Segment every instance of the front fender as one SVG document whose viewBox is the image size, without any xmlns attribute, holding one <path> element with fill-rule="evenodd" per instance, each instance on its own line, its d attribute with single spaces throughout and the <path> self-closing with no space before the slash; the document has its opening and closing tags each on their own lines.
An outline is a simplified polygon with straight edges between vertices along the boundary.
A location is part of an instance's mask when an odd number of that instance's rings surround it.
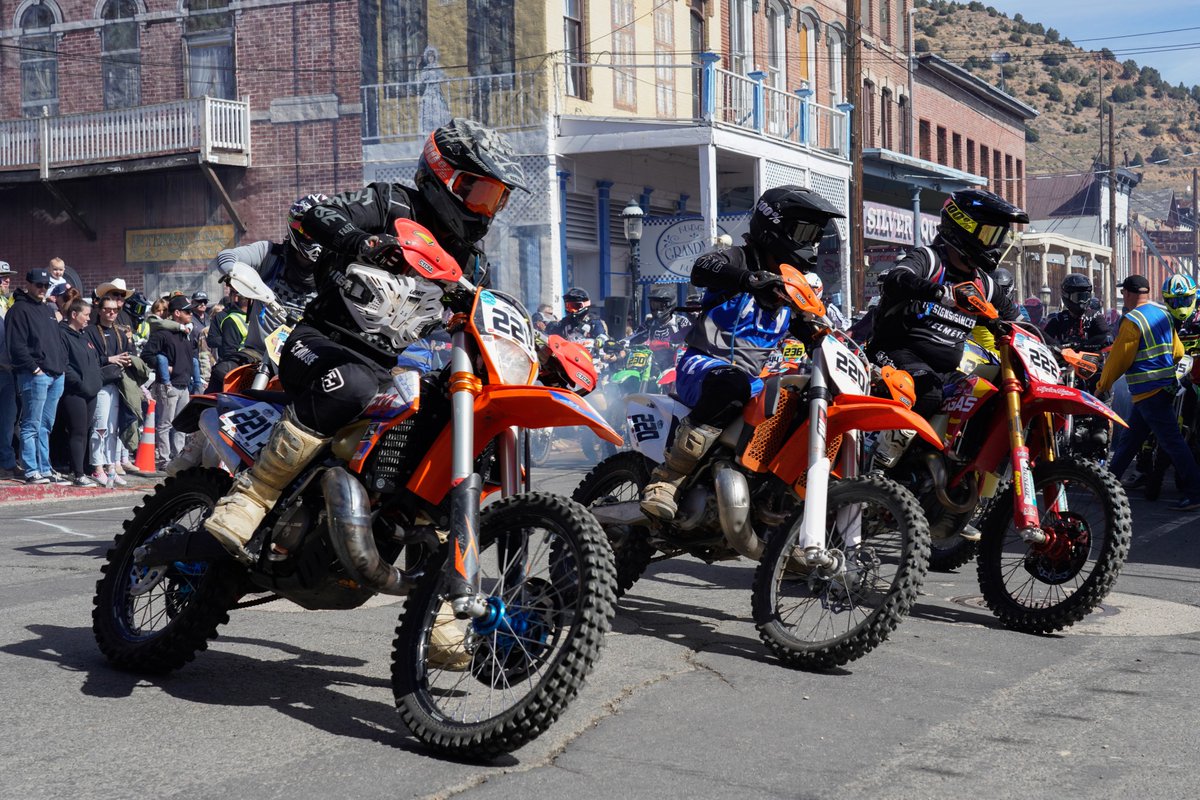
<svg viewBox="0 0 1200 800">
<path fill-rule="evenodd" d="M 1022 399 L 1022 411 L 1026 421 L 1039 413 L 1045 412 L 1076 416 L 1103 416 L 1124 427 L 1128 427 L 1126 422 L 1106 404 L 1087 392 L 1074 388 L 1057 384 L 1035 383 L 1026 392 Z"/>
<path fill-rule="evenodd" d="M 827 412 L 827 442 L 851 430 L 865 431 L 914 430 L 923 439 L 938 450 L 944 449 L 941 439 L 927 421 L 899 401 L 868 396 L 838 395 L 830 405 Z M 769 469 L 789 485 L 793 485 L 808 466 L 808 423 L 807 419 L 790 437 L 770 464 Z"/>
<path fill-rule="evenodd" d="M 629 369 L 622 369 L 611 376 L 609 382 L 613 384 L 620 384 L 631 379 L 641 382 L 643 373 L 639 370 Z"/>
<path fill-rule="evenodd" d="M 597 436 L 620 446 L 624 439 L 581 397 L 570 390 L 540 386 L 483 386 L 475 401 L 475 442 L 474 453 L 477 457 L 485 446 L 503 430 L 513 426 L 533 429 L 584 426 L 592 430 Z M 438 504 L 450 488 L 451 470 L 452 424 L 447 424 L 411 476 L 407 484 L 408 489 L 431 503 Z"/>
</svg>

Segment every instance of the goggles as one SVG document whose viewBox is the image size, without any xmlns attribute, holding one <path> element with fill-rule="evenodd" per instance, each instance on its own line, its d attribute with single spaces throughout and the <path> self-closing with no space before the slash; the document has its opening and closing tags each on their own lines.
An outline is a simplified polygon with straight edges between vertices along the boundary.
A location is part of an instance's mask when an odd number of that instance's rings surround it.
<svg viewBox="0 0 1200 800">
<path fill-rule="evenodd" d="M 509 187 L 497 179 L 455 169 L 447 163 L 438 149 L 435 140 L 431 137 L 425 145 L 424 156 L 427 164 L 436 176 L 463 205 L 470 212 L 491 218 L 505 207 L 510 193 Z"/>
<path fill-rule="evenodd" d="M 1168 307 L 1176 309 L 1181 309 L 1189 307 L 1196 302 L 1196 294 L 1188 294 L 1186 295 L 1177 295 L 1168 297 L 1164 297 L 1164 302 Z"/>
<path fill-rule="evenodd" d="M 1063 299 L 1080 305 L 1086 304 L 1092 297 L 1092 290 L 1077 290 L 1063 293 Z"/>
<path fill-rule="evenodd" d="M 587 304 L 583 302 L 566 302 L 565 306 L 567 313 L 577 313 L 583 310 Z"/>
<path fill-rule="evenodd" d="M 824 227 L 811 222 L 803 221 L 798 221 L 795 225 L 790 234 L 792 240 L 797 243 L 803 245 L 809 245 L 818 242 L 823 236 Z"/>
</svg>

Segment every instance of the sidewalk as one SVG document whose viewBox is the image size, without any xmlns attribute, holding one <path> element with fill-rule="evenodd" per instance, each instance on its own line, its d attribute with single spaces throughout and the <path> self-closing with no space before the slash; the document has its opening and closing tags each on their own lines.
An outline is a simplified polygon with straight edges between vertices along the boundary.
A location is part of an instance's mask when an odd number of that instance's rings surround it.
<svg viewBox="0 0 1200 800">
<path fill-rule="evenodd" d="M 70 483 L 30 485 L 20 480 L 0 480 L 0 507 L 69 501 L 90 498 L 101 499 L 117 495 L 143 494 L 148 492 L 166 476 L 162 473 L 146 474 L 128 472 L 124 477 L 129 486 L 108 489 L 101 487 L 81 488 Z"/>
</svg>

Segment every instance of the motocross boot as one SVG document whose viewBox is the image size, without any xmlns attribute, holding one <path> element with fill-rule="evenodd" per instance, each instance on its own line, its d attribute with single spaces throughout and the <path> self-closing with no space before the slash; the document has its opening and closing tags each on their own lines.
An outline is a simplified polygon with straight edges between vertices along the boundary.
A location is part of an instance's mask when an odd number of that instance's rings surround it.
<svg viewBox="0 0 1200 800">
<path fill-rule="evenodd" d="M 266 515 L 277 501 L 283 490 L 303 469 L 313 457 L 329 440 L 299 424 L 289 406 L 283 418 L 274 428 L 252 467 L 236 476 L 231 492 L 220 500 L 205 524 L 206 529 L 238 560 L 248 564 L 253 562 L 254 556 L 246 550 L 246 546 Z"/>
<path fill-rule="evenodd" d="M 663 464 L 658 465 L 651 474 L 652 482 L 646 486 L 642 493 L 640 505 L 643 512 L 649 516 L 664 521 L 672 521 L 678 511 L 675 496 L 679 487 L 720 436 L 722 429 L 707 425 L 696 425 L 685 419 L 680 423 L 674 440 Z"/>
<path fill-rule="evenodd" d="M 432 668 L 450 671 L 464 671 L 471 663 L 471 657 L 464 645 L 465 633 L 460 622 L 455 618 L 453 610 L 449 602 L 443 601 L 436 615 L 430 635 L 427 664 Z"/>
</svg>

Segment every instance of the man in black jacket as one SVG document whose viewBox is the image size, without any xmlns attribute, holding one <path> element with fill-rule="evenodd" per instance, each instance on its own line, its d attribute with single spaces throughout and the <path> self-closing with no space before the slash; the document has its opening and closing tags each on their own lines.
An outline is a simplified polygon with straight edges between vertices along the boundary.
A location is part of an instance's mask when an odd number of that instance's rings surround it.
<svg viewBox="0 0 1200 800">
<path fill-rule="evenodd" d="M 22 402 L 20 422 L 21 458 L 25 468 L 24 476 L 27 483 L 44 484 L 62 479 L 50 466 L 49 437 L 63 390 L 67 359 L 65 345 L 59 333 L 54 306 L 46 303 L 46 296 L 51 284 L 50 273 L 42 268 L 28 271 L 26 288 L 16 291 L 13 305 L 6 315 L 6 335 L 13 370 Z"/>
<path fill-rule="evenodd" d="M 171 297 L 168 308 L 171 320 L 178 324 L 178 328 L 159 327 L 152 332 L 142 351 L 141 358 L 150 364 L 155 364 L 159 354 L 166 356 L 168 368 L 168 382 L 162 382 L 161 377 L 154 387 L 156 438 L 156 456 L 161 468 L 184 448 L 184 434 L 173 430 L 173 419 L 189 400 L 189 389 L 194 379 L 193 362 L 197 355 L 185 327 L 192 321 L 192 305 L 186 296 Z"/>
<path fill-rule="evenodd" d="M 1112 344 L 1112 336 L 1101 309 L 1093 308 L 1093 288 L 1090 280 L 1085 274 L 1071 273 L 1064 278 L 1061 288 L 1062 310 L 1050 316 L 1043 327 L 1047 340 L 1054 344 L 1079 349 L 1098 350 Z"/>
</svg>

